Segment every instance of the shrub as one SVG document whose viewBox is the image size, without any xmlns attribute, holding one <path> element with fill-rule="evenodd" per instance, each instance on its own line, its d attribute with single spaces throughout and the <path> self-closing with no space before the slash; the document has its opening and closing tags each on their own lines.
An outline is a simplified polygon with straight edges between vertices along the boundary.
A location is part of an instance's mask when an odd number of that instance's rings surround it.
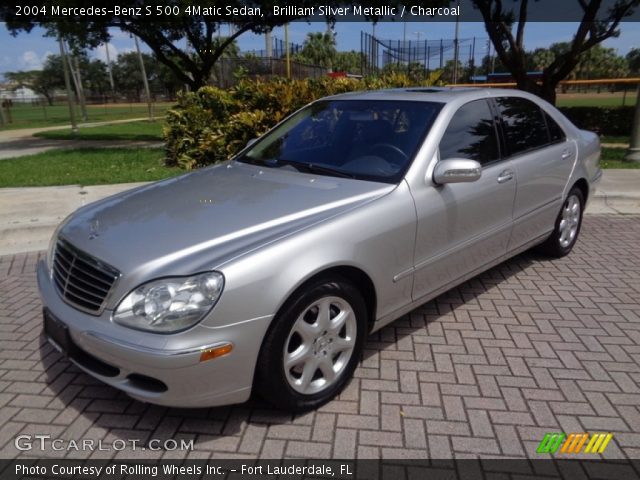
<svg viewBox="0 0 640 480">
<path fill-rule="evenodd" d="M 593 131 L 601 135 L 624 136 L 630 135 L 631 127 L 633 123 L 634 107 L 630 106 L 620 107 L 599 107 L 577 106 L 575 107 L 560 107 L 559 110 L 563 112 L 578 128 Z"/>
<path fill-rule="evenodd" d="M 213 87 L 204 87 L 195 92 L 179 94 L 177 105 L 167 112 L 167 125 L 163 132 L 166 143 L 166 165 L 191 169 L 226 160 L 241 150 L 250 139 L 260 136 L 291 113 L 318 98 L 352 91 L 432 85 L 439 81 L 439 73 L 418 84 L 411 81 L 406 75 L 394 73 L 382 77 L 359 79 L 344 78 L 334 79 L 328 77 L 317 79 L 289 80 L 280 78 L 265 82 L 243 79 L 229 91 Z"/>
</svg>

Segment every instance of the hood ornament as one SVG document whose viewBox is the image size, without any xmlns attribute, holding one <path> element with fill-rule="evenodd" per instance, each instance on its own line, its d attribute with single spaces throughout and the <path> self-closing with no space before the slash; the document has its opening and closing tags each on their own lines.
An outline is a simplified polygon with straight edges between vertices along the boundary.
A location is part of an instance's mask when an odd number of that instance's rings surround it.
<svg viewBox="0 0 640 480">
<path fill-rule="evenodd" d="M 89 240 L 93 240 L 99 236 L 98 227 L 99 229 L 99 221 L 95 218 L 91 223 L 89 229 L 89 237 L 88 235 Z"/>
</svg>

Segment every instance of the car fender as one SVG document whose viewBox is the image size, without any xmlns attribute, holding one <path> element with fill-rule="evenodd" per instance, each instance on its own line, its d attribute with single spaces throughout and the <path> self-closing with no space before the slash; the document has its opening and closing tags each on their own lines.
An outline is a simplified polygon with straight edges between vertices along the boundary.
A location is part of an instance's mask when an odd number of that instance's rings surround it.
<svg viewBox="0 0 640 480">
<path fill-rule="evenodd" d="M 286 237 L 218 267 L 225 276 L 225 290 L 212 313 L 206 321 L 210 325 L 228 324 L 246 319 L 276 314 L 291 295 L 306 282 L 323 271 L 336 267 L 354 267 L 365 273 L 373 283 L 377 300 L 376 311 L 379 317 L 411 301 L 412 277 L 394 281 L 396 274 L 412 267 L 416 222 L 413 200 L 406 184 L 402 182 L 398 187 L 388 194 L 369 203 Z"/>
</svg>

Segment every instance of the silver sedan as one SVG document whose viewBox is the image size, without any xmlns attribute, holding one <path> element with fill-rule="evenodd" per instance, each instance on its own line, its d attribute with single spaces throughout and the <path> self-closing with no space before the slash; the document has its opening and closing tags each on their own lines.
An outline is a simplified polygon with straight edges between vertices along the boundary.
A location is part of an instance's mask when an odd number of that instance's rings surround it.
<svg viewBox="0 0 640 480">
<path fill-rule="evenodd" d="M 170 406 L 197 407 L 244 402 L 254 390 L 279 407 L 294 410 L 315 408 L 338 394 L 353 375 L 367 336 L 443 292 L 514 255 L 534 247 L 556 258 L 570 253 L 578 238 L 584 209 L 599 176 L 600 143 L 593 133 L 579 130 L 554 107 L 527 93 L 509 90 L 410 88 L 346 94 L 318 100 L 290 116 L 231 160 L 195 172 L 128 191 L 81 208 L 62 223 L 52 239 L 46 262 L 38 266 L 38 283 L 44 306 L 44 331 L 49 341 L 89 374 L 139 400 Z"/>
</svg>

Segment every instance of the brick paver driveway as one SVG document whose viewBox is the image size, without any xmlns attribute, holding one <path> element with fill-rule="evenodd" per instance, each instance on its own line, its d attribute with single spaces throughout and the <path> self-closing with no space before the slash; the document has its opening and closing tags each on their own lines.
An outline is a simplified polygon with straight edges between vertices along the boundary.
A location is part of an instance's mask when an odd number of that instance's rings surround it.
<svg viewBox="0 0 640 480">
<path fill-rule="evenodd" d="M 370 338 L 356 377 L 339 399 L 314 412 L 295 417 L 269 408 L 259 400 L 226 408 L 191 410 L 167 409 L 140 403 L 92 379 L 67 362 L 41 338 L 40 309 L 33 272 L 38 253 L 0 259 L 0 459 L 17 455 L 13 439 L 20 434 L 46 434 L 65 439 L 101 439 L 106 446 L 117 440 L 193 439 L 195 448 L 192 452 L 110 451 L 85 452 L 94 457 L 134 458 L 151 456 L 203 458 L 240 456 L 281 457 L 457 457 L 535 457 L 537 445 L 546 432 L 612 432 L 614 436 L 603 457 L 608 458 L 639 458 L 640 450 L 640 217 L 586 217 L 582 238 L 570 257 L 550 262 L 527 253 L 505 263 L 421 307 Z M 77 457 L 76 451 L 47 451 L 38 455 Z"/>
</svg>

